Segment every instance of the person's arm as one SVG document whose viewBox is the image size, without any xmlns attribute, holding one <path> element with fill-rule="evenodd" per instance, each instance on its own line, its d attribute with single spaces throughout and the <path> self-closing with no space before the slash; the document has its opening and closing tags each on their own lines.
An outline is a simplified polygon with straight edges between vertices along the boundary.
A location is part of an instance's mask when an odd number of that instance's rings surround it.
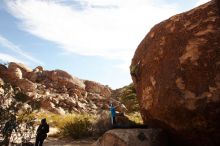
<svg viewBox="0 0 220 146">
<path fill-rule="evenodd" d="M 5 125 L 2 131 L 3 133 L 3 135 L 5 135 L 8 129 L 9 124 L 8 120 L 5 124 Z"/>
<path fill-rule="evenodd" d="M 39 133 L 41 129 L 41 125 L 39 125 L 37 129 L 36 134 L 38 134 Z"/>
<path fill-rule="evenodd" d="M 46 133 L 49 133 L 49 125 L 47 125 Z"/>
<path fill-rule="evenodd" d="M 14 129 L 16 133 L 17 131 L 17 123 L 15 121 L 14 125 Z"/>
</svg>

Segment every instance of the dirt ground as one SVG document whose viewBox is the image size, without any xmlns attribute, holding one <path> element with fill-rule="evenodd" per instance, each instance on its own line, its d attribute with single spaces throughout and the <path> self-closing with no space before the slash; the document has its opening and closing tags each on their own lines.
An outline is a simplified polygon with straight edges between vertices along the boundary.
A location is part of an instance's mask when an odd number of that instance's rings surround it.
<svg viewBox="0 0 220 146">
<path fill-rule="evenodd" d="M 84 140 L 80 140 L 64 139 L 52 138 L 48 137 L 44 143 L 44 146 L 91 146 L 95 141 L 96 140 L 88 139 Z"/>
<path fill-rule="evenodd" d="M 49 135 L 46 139 L 44 143 L 44 146 L 91 146 L 95 141 L 95 140 L 91 138 L 89 139 L 75 140 L 68 138 L 56 138 L 52 136 L 52 135 L 57 133 L 58 131 L 58 129 L 56 128 L 51 127 L 50 130 Z"/>
</svg>

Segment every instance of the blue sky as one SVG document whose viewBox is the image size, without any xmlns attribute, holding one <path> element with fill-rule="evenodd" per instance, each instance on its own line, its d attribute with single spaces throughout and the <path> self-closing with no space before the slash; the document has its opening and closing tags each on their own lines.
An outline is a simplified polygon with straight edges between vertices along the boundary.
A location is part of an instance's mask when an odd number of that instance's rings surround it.
<svg viewBox="0 0 220 146">
<path fill-rule="evenodd" d="M 77 77 L 90 80 L 96 81 L 114 88 L 119 88 L 132 82 L 129 72 L 129 67 L 131 60 L 138 45 L 150 29 L 157 23 L 174 15 L 188 10 L 209 0 L 0 0 L 0 60 L 9 62 L 12 61 L 24 63 L 33 68 L 39 65 L 43 66 L 46 70 L 60 69 L 64 70 Z"/>
</svg>

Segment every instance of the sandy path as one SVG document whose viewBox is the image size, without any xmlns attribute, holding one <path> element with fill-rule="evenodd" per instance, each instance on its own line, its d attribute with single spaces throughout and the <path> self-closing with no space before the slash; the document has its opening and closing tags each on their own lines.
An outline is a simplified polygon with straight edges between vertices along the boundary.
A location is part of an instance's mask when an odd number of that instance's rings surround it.
<svg viewBox="0 0 220 146">
<path fill-rule="evenodd" d="M 90 139 L 86 140 L 76 140 L 66 139 L 62 139 L 52 138 L 48 137 L 44 143 L 44 146 L 91 146 L 95 141 Z"/>
</svg>

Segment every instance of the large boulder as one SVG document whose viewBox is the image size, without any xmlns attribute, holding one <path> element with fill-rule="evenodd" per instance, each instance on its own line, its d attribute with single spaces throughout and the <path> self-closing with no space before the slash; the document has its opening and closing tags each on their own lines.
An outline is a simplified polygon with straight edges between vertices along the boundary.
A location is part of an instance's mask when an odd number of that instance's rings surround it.
<svg viewBox="0 0 220 146">
<path fill-rule="evenodd" d="M 10 62 L 8 66 L 9 69 L 12 69 L 19 68 L 22 72 L 24 74 L 28 72 L 32 72 L 32 69 L 21 63 Z"/>
<path fill-rule="evenodd" d="M 68 73 L 62 70 L 54 70 L 52 71 L 43 71 L 43 75 L 44 75 L 53 82 L 56 83 L 57 83 L 58 88 L 65 86 L 65 87 L 69 89 L 74 88 L 76 88 L 85 89 L 85 85 L 84 85 L 83 81 L 77 78 L 72 76 Z"/>
<path fill-rule="evenodd" d="M 16 86 L 18 86 L 22 91 L 27 92 L 32 92 L 36 90 L 37 86 L 37 85 L 27 79 L 21 79 L 16 82 Z"/>
<path fill-rule="evenodd" d="M 3 88 L 0 86 L 0 95 L 4 95 L 5 92 Z"/>
<path fill-rule="evenodd" d="M 7 76 L 8 78 L 11 83 L 14 84 L 17 80 L 22 79 L 22 73 L 20 69 L 16 67 L 14 68 L 10 67 L 9 69 L 8 67 Z"/>
<path fill-rule="evenodd" d="M 6 79 L 7 67 L 5 65 L 1 64 L 0 65 L 0 76 L 2 79 Z"/>
<path fill-rule="evenodd" d="M 4 84 L 4 82 L 2 78 L 0 78 L 0 86 L 1 88 Z"/>
<path fill-rule="evenodd" d="M 160 129 L 115 129 L 107 132 L 96 142 L 92 145 L 95 146 L 167 146 L 168 144 L 167 137 L 165 133 Z"/>
<path fill-rule="evenodd" d="M 43 72 L 43 70 L 44 70 L 42 66 L 38 66 L 32 71 L 37 72 Z"/>
<path fill-rule="evenodd" d="M 34 82 L 35 82 L 39 79 L 37 78 L 40 78 L 39 74 L 41 73 L 37 72 L 36 72 L 32 71 L 34 72 L 29 72 L 26 74 L 26 78 L 31 81 Z"/>
<path fill-rule="evenodd" d="M 109 98 L 111 95 L 111 89 L 109 87 L 102 85 L 99 83 L 92 81 L 86 80 L 84 81 L 85 85 L 85 90 L 88 92 L 99 94 L 105 97 L 105 98 Z"/>
<path fill-rule="evenodd" d="M 136 89 L 141 109 L 141 112 L 144 122 L 159 127 L 163 127 L 169 131 L 174 145 L 200 146 L 202 145 L 209 146 L 220 145 L 220 63 L 220 17 L 218 13 L 216 1 L 210 1 L 210 2 L 184 13 L 172 17 L 154 26 L 143 40 L 138 47 L 132 60 L 131 69 L 131 73 Z"/>
<path fill-rule="evenodd" d="M 32 72 L 32 69 L 31 69 L 25 65 L 21 63 L 10 62 L 8 66 L 7 73 L 7 77 L 10 83 L 14 84 L 13 85 L 15 84 L 17 80 L 21 79 L 27 76 L 28 73 Z"/>
</svg>

